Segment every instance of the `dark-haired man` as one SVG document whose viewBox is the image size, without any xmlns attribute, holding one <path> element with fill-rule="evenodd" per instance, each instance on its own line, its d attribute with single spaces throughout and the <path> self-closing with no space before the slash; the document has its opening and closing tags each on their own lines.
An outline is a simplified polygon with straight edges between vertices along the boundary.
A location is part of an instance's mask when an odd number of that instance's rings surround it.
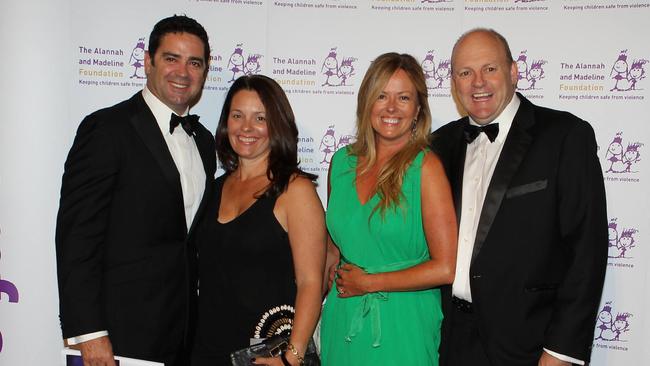
<svg viewBox="0 0 650 366">
<path fill-rule="evenodd" d="M 173 16 L 157 22 L 150 36 L 149 49 L 145 56 L 146 88 L 129 99 L 111 107 L 94 112 L 82 121 L 65 165 L 57 223 L 56 240 L 61 322 L 64 337 L 68 345 L 76 345 L 81 351 L 85 365 L 114 365 L 113 354 L 165 363 L 166 366 L 186 365 L 195 309 L 196 285 L 196 249 L 192 242 L 193 224 L 201 213 L 207 184 L 213 178 L 216 166 L 213 136 L 188 111 L 199 99 L 208 69 L 209 49 L 207 33 L 199 23 L 187 16 Z"/>
<path fill-rule="evenodd" d="M 596 315 L 605 275 L 608 242 L 605 195 L 602 173 L 597 157 L 594 132 L 588 123 L 568 113 L 535 106 L 520 94 L 516 94 L 517 68 L 505 39 L 493 30 L 475 29 L 463 35 L 455 44 L 452 54 L 453 84 L 458 100 L 468 116 L 440 128 L 434 135 L 433 146 L 444 162 L 452 188 L 459 221 L 458 252 L 455 281 L 442 300 L 445 315 L 440 355 L 442 366 L 519 366 L 584 364 L 589 361 Z"/>
</svg>

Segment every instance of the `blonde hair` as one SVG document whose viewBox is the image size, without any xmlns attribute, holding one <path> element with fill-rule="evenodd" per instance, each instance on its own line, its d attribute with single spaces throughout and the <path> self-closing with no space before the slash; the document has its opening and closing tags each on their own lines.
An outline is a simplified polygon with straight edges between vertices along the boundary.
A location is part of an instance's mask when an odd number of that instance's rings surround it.
<svg viewBox="0 0 650 366">
<path fill-rule="evenodd" d="M 419 108 L 411 138 L 405 147 L 389 159 L 379 172 L 374 193 L 379 195 L 380 201 L 372 212 L 379 210 L 382 216 L 388 208 L 399 207 L 403 195 L 401 191 L 404 176 L 408 168 L 419 152 L 423 151 L 428 146 L 431 126 L 431 118 L 426 84 L 424 74 L 420 65 L 413 56 L 407 54 L 387 53 L 381 55 L 374 60 L 366 73 L 359 89 L 357 101 L 357 118 L 356 123 L 357 131 L 356 142 L 351 145 L 350 153 L 358 157 L 364 156 L 366 160 L 360 168 L 360 175 L 368 172 L 377 161 L 377 153 L 375 143 L 375 136 L 370 117 L 373 106 L 391 77 L 398 70 L 404 70 L 415 87 Z"/>
</svg>

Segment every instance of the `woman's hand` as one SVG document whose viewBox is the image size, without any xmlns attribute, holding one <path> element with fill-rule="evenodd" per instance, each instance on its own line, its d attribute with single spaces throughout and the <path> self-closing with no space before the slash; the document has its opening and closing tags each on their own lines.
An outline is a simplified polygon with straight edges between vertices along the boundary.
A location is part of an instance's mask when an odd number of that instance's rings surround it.
<svg viewBox="0 0 650 366">
<path fill-rule="evenodd" d="M 280 366 L 285 366 L 279 356 L 277 357 L 269 357 L 271 358 L 260 357 L 252 359 L 251 362 L 256 365 Z"/>
<path fill-rule="evenodd" d="M 257 365 L 280 366 L 286 366 L 286 363 L 281 359 L 281 355 L 277 357 L 268 358 L 260 357 L 250 361 Z M 287 350 L 284 355 L 287 362 L 292 366 L 299 366 L 300 364 L 299 360 L 294 354 Z"/>
<path fill-rule="evenodd" d="M 345 264 L 337 270 L 336 283 L 339 297 L 344 298 L 355 296 L 360 296 L 370 292 L 373 292 L 371 288 L 372 286 L 372 275 L 367 273 L 359 267 L 352 264 Z"/>
</svg>

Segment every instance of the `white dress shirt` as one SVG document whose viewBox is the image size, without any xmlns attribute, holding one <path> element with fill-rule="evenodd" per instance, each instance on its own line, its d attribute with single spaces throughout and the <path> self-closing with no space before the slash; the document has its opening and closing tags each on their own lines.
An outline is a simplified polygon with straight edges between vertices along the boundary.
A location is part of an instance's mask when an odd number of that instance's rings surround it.
<svg viewBox="0 0 650 366">
<path fill-rule="evenodd" d="M 490 142 L 485 133 L 480 133 L 474 141 L 467 145 L 464 168 L 462 187 L 461 213 L 459 230 L 457 261 L 455 278 L 452 287 L 452 295 L 470 302 L 472 301 L 469 279 L 470 264 L 479 221 L 485 196 L 491 179 L 506 138 L 520 104 L 519 98 L 515 94 L 511 101 L 502 112 L 492 123 L 499 123 L 499 132 L 494 142 Z M 470 118 L 470 124 L 480 126 Z"/>
<path fill-rule="evenodd" d="M 473 250 L 480 218 L 485 197 L 500 154 L 516 113 L 520 105 L 520 98 L 515 94 L 510 102 L 498 117 L 492 123 L 499 123 L 499 133 L 494 141 L 490 142 L 485 133 L 479 133 L 478 137 L 471 143 L 467 145 L 462 186 L 461 214 L 459 228 L 457 261 L 455 278 L 452 287 L 453 296 L 472 302 L 469 274 Z M 572 358 L 544 348 L 544 351 L 561 360 L 584 366 L 584 361 Z M 470 118 L 469 119 L 470 125 L 481 126 Z"/>
<path fill-rule="evenodd" d="M 204 193 L 206 176 L 202 160 L 197 147 L 195 140 L 184 131 L 181 126 L 177 126 L 171 135 L 169 131 L 171 115 L 173 111 L 161 101 L 145 86 L 142 93 L 145 102 L 153 114 L 179 173 L 184 206 L 186 226 L 188 232 L 198 208 Z M 67 345 L 74 345 L 108 335 L 107 330 L 103 330 L 66 339 Z M 182 116 L 188 115 L 189 108 L 187 108 Z"/>
</svg>

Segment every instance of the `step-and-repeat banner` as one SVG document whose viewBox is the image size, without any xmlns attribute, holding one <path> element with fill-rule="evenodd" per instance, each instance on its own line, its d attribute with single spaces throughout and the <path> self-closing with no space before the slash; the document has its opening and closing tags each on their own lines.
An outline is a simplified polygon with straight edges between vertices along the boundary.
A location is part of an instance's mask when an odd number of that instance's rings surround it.
<svg viewBox="0 0 650 366">
<path fill-rule="evenodd" d="M 294 109 L 300 130 L 299 153 L 303 169 L 319 175 L 319 193 L 325 204 L 326 177 L 333 152 L 354 141 L 354 118 L 358 87 L 370 62 L 379 54 L 390 51 L 410 53 L 420 61 L 426 76 L 435 128 L 460 116 L 450 88 L 450 59 L 452 46 L 461 33 L 474 27 L 492 27 L 507 37 L 519 70 L 518 90 L 534 103 L 571 112 L 590 122 L 595 129 L 607 192 L 609 223 L 609 257 L 607 278 L 593 338 L 593 365 L 650 365 L 650 317 L 650 282 L 648 241 L 650 204 L 647 191 L 649 169 L 646 144 L 650 142 L 650 41 L 650 0 L 199 0 L 177 0 L 105 1 L 69 0 L 69 22 L 64 25 L 42 13 L 42 21 L 54 27 L 69 27 L 64 70 L 44 70 L 23 76 L 23 81 L 63 93 L 69 110 L 67 119 L 47 121 L 67 144 L 50 161 L 58 166 L 48 180 L 40 183 L 53 191 L 59 188 L 63 161 L 80 119 L 96 109 L 117 103 L 142 89 L 146 82 L 143 63 L 151 27 L 161 18 L 180 12 L 196 19 L 208 30 L 212 52 L 210 68 L 200 103 L 192 109 L 209 129 L 214 131 L 226 91 L 238 76 L 259 73 L 273 77 L 286 91 Z M 56 313 L 58 302 L 55 289 L 48 289 L 46 298 L 42 298 L 43 289 L 32 285 L 21 277 L 53 276 L 51 271 L 43 274 L 35 267 L 28 272 L 20 271 L 10 255 L 0 257 L 0 314 L 22 306 L 33 306 L 33 310 L 18 312 L 18 319 L 3 317 L 0 326 L 0 359 L 3 365 L 24 365 L 25 352 L 46 352 L 45 358 L 55 365 L 60 342 L 56 319 L 47 325 L 31 324 L 35 331 L 27 338 L 21 330 L 30 323 L 30 312 L 46 311 Z M 52 240 L 9 250 L 48 253 L 46 260 L 55 261 Z M 67 76 L 67 85 L 39 85 L 39 72 L 57 72 Z M 15 244 L 3 239 L 5 224 L 16 220 L 0 221 L 0 252 Z M 55 209 L 44 213 L 52 223 L 56 214 Z M 24 191 L 4 193 L 29 198 Z M 2 164 L 16 157 L 0 156 Z M 28 300 L 39 295 L 38 303 Z"/>
</svg>

